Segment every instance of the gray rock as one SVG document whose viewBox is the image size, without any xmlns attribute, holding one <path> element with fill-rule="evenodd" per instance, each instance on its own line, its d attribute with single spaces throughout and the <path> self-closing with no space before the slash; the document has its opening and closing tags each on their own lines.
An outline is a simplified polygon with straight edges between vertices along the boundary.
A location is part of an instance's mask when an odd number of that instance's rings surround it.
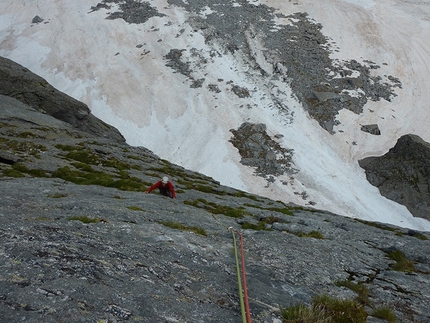
<svg viewBox="0 0 430 323">
<path fill-rule="evenodd" d="M 155 194 L 141 194 L 144 190 L 161 176 L 167 164 L 145 148 L 138 148 L 80 131 L 69 124 L 42 113 L 12 98 L 0 96 L 0 146 L 11 162 L 0 162 L 0 265 L 2 269 L 0 283 L 0 314 L 3 322 L 114 322 L 127 321 L 152 322 L 180 321 L 185 322 L 239 322 L 240 312 L 232 236 L 227 227 L 241 230 L 241 224 L 265 222 L 261 230 L 243 230 L 248 291 L 253 323 L 280 322 L 279 308 L 301 303 L 309 304 L 315 295 L 326 294 L 339 298 L 355 298 L 355 292 L 334 284 L 345 279 L 364 284 L 369 290 L 371 306 L 389 306 L 401 322 L 424 322 L 430 319 L 428 307 L 430 260 L 428 256 L 430 245 L 429 234 L 379 224 L 367 223 L 312 209 L 300 208 L 221 186 L 210 178 L 170 164 L 168 171 L 178 192 L 178 200 L 171 200 Z M 110 175 L 132 177 L 134 182 L 143 184 L 140 190 L 122 190 L 104 185 L 79 185 L 59 176 L 55 171 L 66 166 L 75 171 L 82 171 L 91 166 L 102 178 Z M 411 274 L 393 271 L 390 266 L 395 262 L 387 257 L 387 252 L 400 250 L 420 268 Z M 93 156 L 84 167 L 58 145 L 82 148 Z M 319 232 L 323 238 L 318 239 L 302 236 L 313 231 Z M 23 171 L 23 177 L 12 177 L 9 172 L 14 169 Z M 183 231 L 168 226 L 169 221 L 183 225 Z M 205 231 L 206 235 L 196 234 L 190 230 L 197 227 Z M 45 176 L 39 177 L 34 170 L 43 170 Z M 240 210 L 240 218 L 233 214 L 231 210 Z"/>
<path fill-rule="evenodd" d="M 359 165 L 366 171 L 366 177 L 371 184 L 379 188 L 382 195 L 401 204 L 405 205 L 414 216 L 430 219 L 430 144 L 423 141 L 420 137 L 410 134 L 401 137 L 393 148 L 388 151 L 385 155 L 378 157 L 369 157 L 359 161 Z"/>
<path fill-rule="evenodd" d="M 139 24 L 144 23 L 149 19 L 156 16 L 161 17 L 165 14 L 161 14 L 153 7 L 147 2 L 139 1 L 133 1 L 129 0 L 125 1 L 111 0 L 103 0 L 103 2 L 96 5 L 96 7 L 91 7 L 92 11 L 98 10 L 102 8 L 110 9 L 109 3 L 117 3 L 119 6 L 119 11 L 114 12 L 109 14 L 108 19 L 122 19 L 129 23 L 135 24 Z"/>
<path fill-rule="evenodd" d="M 6 58 L 0 56 L 0 94 L 12 97 L 44 113 L 51 115 L 58 119 L 69 123 L 73 126 L 79 129 L 90 133 L 104 136 L 121 142 L 125 142 L 123 136 L 114 128 L 108 125 L 92 115 L 89 109 L 86 105 L 59 91 L 53 87 L 44 79 L 36 75 L 26 68 Z"/>
<path fill-rule="evenodd" d="M 313 92 L 313 95 L 317 100 L 322 102 L 339 97 L 339 95 L 335 93 L 331 92 Z"/>
<path fill-rule="evenodd" d="M 363 125 L 361 128 L 362 131 L 375 135 L 381 135 L 381 133 L 378 125 L 376 124 L 371 124 L 369 125 Z"/>
<path fill-rule="evenodd" d="M 43 19 L 37 15 L 32 19 L 32 23 L 35 24 L 37 24 L 42 22 L 45 20 Z"/>
</svg>

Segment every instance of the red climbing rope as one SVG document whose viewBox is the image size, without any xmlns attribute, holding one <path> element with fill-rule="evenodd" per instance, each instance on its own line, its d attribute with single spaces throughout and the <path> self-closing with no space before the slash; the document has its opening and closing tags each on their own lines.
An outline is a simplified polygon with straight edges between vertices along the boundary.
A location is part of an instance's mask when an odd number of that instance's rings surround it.
<svg viewBox="0 0 430 323">
<path fill-rule="evenodd" d="M 240 238 L 240 242 L 241 262 L 242 282 L 243 284 L 244 298 L 246 315 L 247 323 L 251 323 L 251 319 L 250 312 L 248 297 L 246 281 L 245 259 L 244 252 L 243 241 L 243 237 L 241 233 L 237 230 L 235 230 L 238 234 Z"/>
</svg>

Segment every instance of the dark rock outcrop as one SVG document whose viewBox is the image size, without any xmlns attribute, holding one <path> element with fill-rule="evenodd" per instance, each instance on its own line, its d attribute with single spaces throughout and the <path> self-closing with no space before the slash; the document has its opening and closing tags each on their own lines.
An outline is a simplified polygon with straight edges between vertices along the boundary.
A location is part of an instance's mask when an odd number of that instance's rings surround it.
<svg viewBox="0 0 430 323">
<path fill-rule="evenodd" d="M 48 114 L 58 119 L 67 122 L 76 128 L 86 132 L 113 139 L 119 142 L 125 142 L 125 140 L 118 130 L 102 121 L 91 114 L 88 106 L 64 93 L 59 91 L 49 84 L 46 80 L 35 74 L 26 68 L 6 58 L 0 56 L 0 94 L 12 97 L 20 101 L 25 104 L 34 108 L 41 112 Z"/>
<path fill-rule="evenodd" d="M 208 177 L 182 168 L 159 158 L 145 148 L 129 146 L 122 142 L 81 130 L 10 97 L 0 95 L 0 148 L 3 160 L 0 164 L 0 322 L 142 322 L 146 323 L 183 322 L 201 323 L 214 322 L 230 323 L 241 321 L 232 236 L 227 227 L 242 231 L 244 236 L 247 280 L 251 315 L 254 323 L 281 323 L 279 308 L 302 303 L 308 305 L 316 295 L 326 294 L 339 299 L 354 299 L 358 297 L 354 289 L 341 286 L 357 286 L 369 294 L 356 303 L 372 315 L 372 308 L 388 307 L 396 315 L 399 322 L 427 323 L 430 319 L 428 306 L 430 263 L 428 252 L 430 248 L 429 234 L 381 224 L 356 220 L 313 209 L 307 209 L 249 194 L 220 185 Z M 169 175 L 177 188 L 178 200 L 164 198 L 157 194 L 141 194 L 146 188 L 163 175 Z M 367 322 L 379 321 L 369 316 Z"/>
<path fill-rule="evenodd" d="M 45 20 L 37 15 L 32 19 L 32 23 L 35 24 L 37 24 L 42 22 Z"/>
<path fill-rule="evenodd" d="M 409 134 L 403 136 L 399 139 L 394 147 L 389 150 L 385 155 L 378 157 L 369 157 L 359 161 L 359 165 L 366 171 L 366 177 L 371 184 L 379 188 L 382 195 L 407 207 L 410 212 L 415 216 L 424 218 L 430 220 L 430 144 L 424 141 L 416 135 Z"/>
<path fill-rule="evenodd" d="M 363 125 L 361 128 L 362 131 L 365 132 L 375 135 L 381 135 L 381 133 L 378 125 L 376 124 L 372 124 L 368 125 Z"/>
<path fill-rule="evenodd" d="M 291 149 L 284 148 L 267 134 L 265 124 L 256 124 L 245 122 L 236 130 L 230 130 L 234 136 L 230 140 L 233 145 L 237 148 L 241 157 L 241 163 L 246 166 L 255 167 L 255 173 L 259 176 L 269 179 L 274 176 L 278 176 L 286 173 L 291 175 L 295 173 L 296 171 L 293 166 L 292 160 L 293 150 Z"/>
</svg>

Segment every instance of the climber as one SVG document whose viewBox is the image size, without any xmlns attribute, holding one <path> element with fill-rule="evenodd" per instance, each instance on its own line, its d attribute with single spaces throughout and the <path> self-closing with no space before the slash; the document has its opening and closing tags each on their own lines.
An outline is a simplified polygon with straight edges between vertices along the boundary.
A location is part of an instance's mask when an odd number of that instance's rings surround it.
<svg viewBox="0 0 430 323">
<path fill-rule="evenodd" d="M 158 188 L 161 195 L 169 197 L 174 199 L 176 198 L 176 194 L 173 185 L 165 175 L 162 179 L 150 187 L 148 189 L 145 193 L 146 194 L 150 193 L 154 189 Z"/>
</svg>

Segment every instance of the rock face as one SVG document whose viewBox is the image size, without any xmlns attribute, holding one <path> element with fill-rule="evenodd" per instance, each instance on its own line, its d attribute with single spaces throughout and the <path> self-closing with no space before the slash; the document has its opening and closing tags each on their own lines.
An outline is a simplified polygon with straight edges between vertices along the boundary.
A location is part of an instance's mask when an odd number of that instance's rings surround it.
<svg viewBox="0 0 430 323">
<path fill-rule="evenodd" d="M 415 216 L 424 218 L 430 220 L 430 144 L 424 141 L 416 135 L 409 134 L 401 137 L 393 148 L 386 154 L 380 157 L 370 157 L 359 161 L 359 165 L 365 169 L 368 181 L 373 185 L 379 188 L 382 195 L 390 199 L 406 206 L 411 213 Z"/>
<path fill-rule="evenodd" d="M 357 302 L 369 315 L 367 322 L 380 321 L 370 316 L 375 308 L 389 307 L 400 322 L 429 322 L 430 264 L 428 253 L 430 246 L 429 234 L 376 223 L 360 221 L 313 209 L 307 209 L 257 196 L 222 186 L 204 175 L 189 171 L 159 158 L 145 148 L 132 147 L 107 135 L 105 130 L 84 132 L 78 126 L 62 121 L 8 96 L 0 95 L 0 195 L 0 322 L 156 322 L 218 322 L 233 323 L 241 320 L 232 234 L 227 227 L 243 232 L 247 280 L 251 316 L 254 323 L 282 323 L 279 309 L 302 303 L 308 305 L 316 295 L 326 294 L 339 299 L 357 299 L 358 295 L 351 286 L 358 286 L 369 294 Z M 167 174 L 175 185 L 178 195 L 175 201 L 156 194 L 142 194 L 154 181 Z M 80 117 L 69 116 L 71 120 L 79 123 Z"/>
<path fill-rule="evenodd" d="M 60 120 L 64 121 L 81 130 L 114 139 L 114 140 L 124 142 L 123 136 L 114 128 L 103 122 L 91 114 L 88 106 L 57 90 L 53 87 L 44 79 L 33 73 L 26 68 L 6 58 L 0 56 L 0 94 L 12 97 L 42 112 L 50 115 Z"/>
</svg>

